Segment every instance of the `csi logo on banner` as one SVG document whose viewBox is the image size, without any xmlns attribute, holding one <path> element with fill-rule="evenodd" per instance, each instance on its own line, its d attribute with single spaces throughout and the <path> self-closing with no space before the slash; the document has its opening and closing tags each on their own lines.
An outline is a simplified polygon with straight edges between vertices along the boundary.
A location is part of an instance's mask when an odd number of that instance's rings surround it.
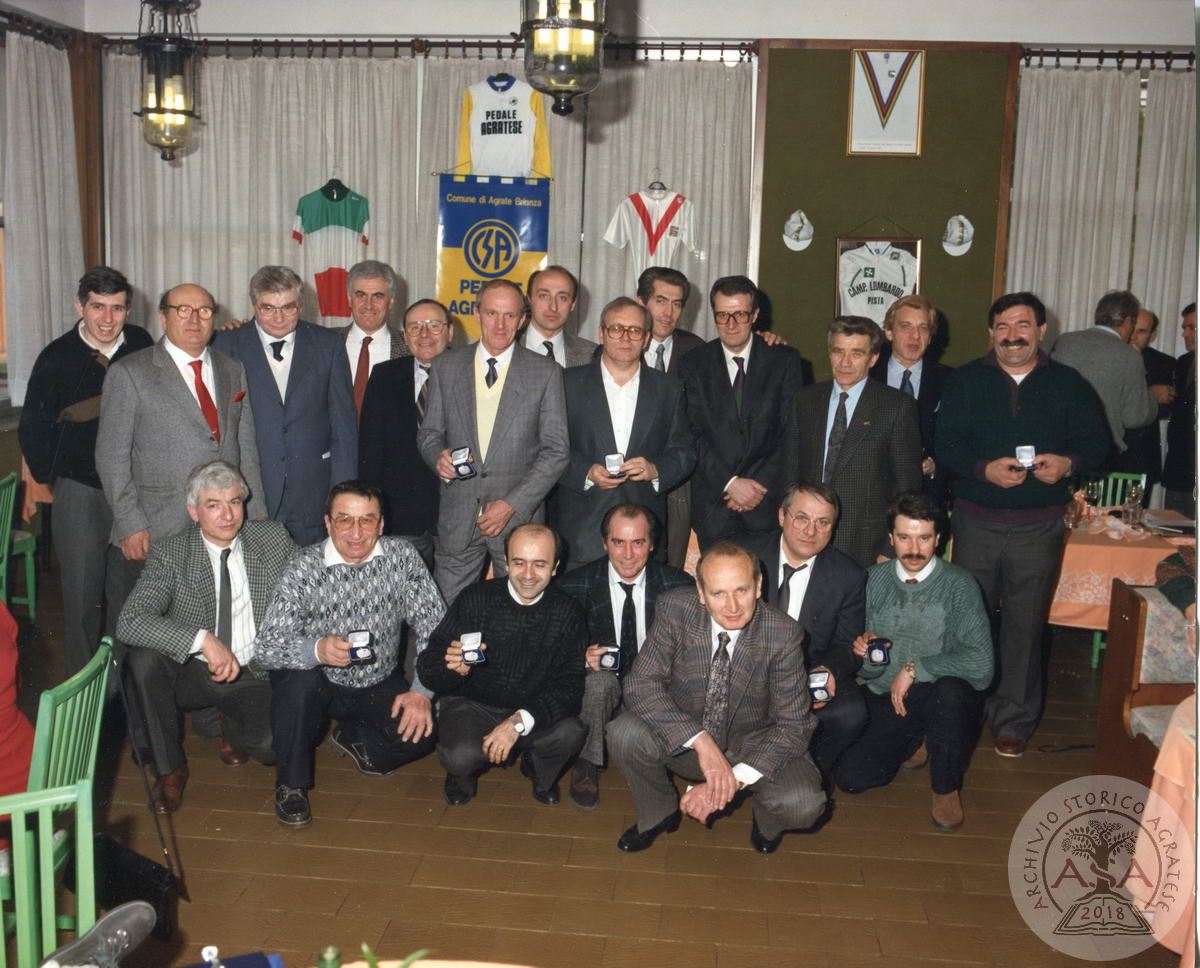
<svg viewBox="0 0 1200 968">
<path fill-rule="evenodd" d="M 521 179 L 452 175 L 440 175 L 439 180 L 439 240 L 437 286 L 438 296 L 471 339 L 478 339 L 478 325 L 475 316 L 475 298 L 482 284 L 494 279 L 508 279 L 523 289 L 529 275 L 547 264 L 549 179 Z"/>
</svg>

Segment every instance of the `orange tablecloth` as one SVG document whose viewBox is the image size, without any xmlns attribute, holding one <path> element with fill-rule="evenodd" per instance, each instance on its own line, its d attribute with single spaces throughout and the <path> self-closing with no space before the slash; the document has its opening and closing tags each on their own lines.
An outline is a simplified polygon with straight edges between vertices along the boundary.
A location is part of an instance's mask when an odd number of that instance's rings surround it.
<svg viewBox="0 0 1200 968">
<path fill-rule="evenodd" d="M 1112 579 L 1118 578 L 1130 585 L 1154 585 L 1156 565 L 1173 552 L 1180 543 L 1190 543 L 1192 539 L 1169 539 L 1156 535 L 1148 535 L 1139 541 L 1109 539 L 1104 533 L 1092 534 L 1084 530 L 1073 530 L 1068 536 L 1059 580 L 1049 616 L 1049 623 L 1085 629 L 1107 630 Z"/>
</svg>

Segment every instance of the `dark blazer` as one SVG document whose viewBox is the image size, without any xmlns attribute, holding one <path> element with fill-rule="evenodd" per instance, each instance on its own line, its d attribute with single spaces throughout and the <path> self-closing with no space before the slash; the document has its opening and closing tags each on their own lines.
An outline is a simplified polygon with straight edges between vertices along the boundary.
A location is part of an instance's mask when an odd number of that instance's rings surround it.
<svg viewBox="0 0 1200 968">
<path fill-rule="evenodd" d="M 826 482 L 839 494 L 842 512 L 834 534 L 834 544 L 864 568 L 874 564 L 878 554 L 891 555 L 887 538 L 886 509 L 894 498 L 902 493 L 921 490 L 921 446 L 917 404 L 911 397 L 868 378 L 852 415 L 832 478 Z M 784 445 L 787 479 L 822 482 L 828 408 L 836 385 L 831 379 L 803 389 L 792 403 Z"/>
<path fill-rule="evenodd" d="M 409 356 L 380 363 L 372 372 L 365 393 L 359 427 L 359 477 L 379 487 L 383 493 L 385 525 L 388 534 L 415 536 L 435 532 L 438 510 L 440 480 L 425 464 L 417 447 L 416 437 L 420 422 L 415 400 L 415 360 Z"/>
<path fill-rule="evenodd" d="M 771 780 L 783 766 L 806 754 L 815 725 L 806 681 L 801 627 L 772 606 L 759 602 L 749 624 L 742 630 L 731 657 L 726 749 Z M 625 707 L 643 720 L 671 754 L 681 751 L 685 742 L 702 730 L 707 684 L 712 661 L 711 620 L 694 589 L 680 588 L 660 595 L 654 621 L 632 671 L 622 684 Z"/>
<path fill-rule="evenodd" d="M 603 515 L 614 505 L 633 502 L 652 510 L 660 525 L 665 525 L 667 493 L 687 479 L 695 464 L 695 448 L 686 413 L 683 385 L 675 377 L 641 366 L 637 400 L 626 458 L 645 457 L 655 464 L 659 474 L 657 492 L 649 481 L 628 481 L 613 489 L 585 488 L 586 475 L 593 464 L 603 465 L 605 456 L 618 451 L 603 383 L 602 361 L 568 369 L 563 375 L 570 450 L 569 462 L 559 481 L 553 504 L 555 524 L 568 549 L 567 559 L 578 562 L 591 561 L 605 554 L 600 532 Z"/>
<path fill-rule="evenodd" d="M 1196 352 L 1183 353 L 1175 362 L 1174 383 L 1177 394 L 1167 429 L 1167 449 L 1162 478 L 1163 487 L 1174 490 L 1191 490 L 1196 484 L 1196 427 L 1197 383 Z"/>
<path fill-rule="evenodd" d="M 352 389 L 343 341 L 333 331 L 301 320 L 296 327 L 285 399 L 281 400 L 256 324 L 216 333 L 214 347 L 239 360 L 245 369 L 255 421 L 255 430 L 266 500 L 268 517 L 285 525 L 296 541 L 304 546 L 324 538 L 324 502 L 332 485 L 358 476 L 358 434 Z"/>
<path fill-rule="evenodd" d="M 1168 419 L 1172 409 L 1171 405 L 1160 404 L 1158 408 L 1158 418 L 1146 427 L 1126 430 L 1125 439 L 1126 450 L 1122 456 L 1122 469 L 1131 472 L 1146 473 L 1148 486 L 1158 483 L 1162 477 L 1163 458 L 1160 434 L 1160 421 Z M 1175 358 L 1148 346 L 1141 353 L 1146 376 L 1146 386 L 1162 385 L 1171 386 L 1174 381 Z"/>
<path fill-rule="evenodd" d="M 181 664 L 188 659 L 198 630 L 205 629 L 215 633 L 217 616 L 214 570 L 199 528 L 195 524 L 187 531 L 151 545 L 146 564 L 120 615 L 116 634 L 128 645 L 152 649 Z M 261 628 L 277 581 L 297 549 L 283 526 L 275 521 L 247 521 L 240 533 L 243 557 L 256 629 Z M 245 670 L 251 678 L 266 678 L 265 672 L 252 662 Z"/>
<path fill-rule="evenodd" d="M 582 605 L 587 613 L 588 645 L 619 646 L 619 631 L 614 624 L 609 576 L 609 562 L 606 556 L 566 573 L 557 582 L 558 587 Z M 651 559 L 646 566 L 645 601 L 645 627 L 648 635 L 654 619 L 657 599 L 663 592 L 682 587 L 695 587 L 695 580 L 684 571 Z M 618 675 L 623 677 L 630 671 L 636 658 L 636 651 L 631 655 L 622 654 Z"/>
<path fill-rule="evenodd" d="M 796 350 L 783 346 L 770 347 L 756 334 L 748 362 L 740 416 L 735 405 L 732 387 L 720 339 L 715 339 L 681 359 L 679 373 L 685 385 L 689 419 L 696 442 L 697 462 L 692 482 L 691 522 L 703 549 L 718 539 L 740 533 L 770 530 L 777 525 L 777 500 L 787 482 L 780 444 L 788 405 L 802 385 L 801 358 Z M 733 476 L 754 479 L 769 492 L 755 509 L 744 514 L 728 510 L 722 496 L 726 485 Z"/>
<path fill-rule="evenodd" d="M 829 544 L 809 564 L 812 571 L 799 615 L 799 621 L 806 633 L 804 645 L 808 668 L 826 667 L 840 681 L 854 677 L 862 663 L 852 652 L 853 641 L 865 630 L 865 591 L 867 572 L 841 551 Z M 771 605 L 778 606 L 780 595 L 778 581 L 781 532 L 776 532 L 749 537 L 739 542 L 759 558 L 763 571 L 763 597 Z"/>
<path fill-rule="evenodd" d="M 929 457 L 934 459 L 937 464 L 934 448 L 936 417 L 944 385 L 953 368 L 926 358 L 922 362 L 921 382 L 917 399 L 921 438 L 922 458 Z M 887 386 L 887 370 L 890 357 L 890 353 L 883 353 L 871 371 L 870 376 Z M 935 479 L 946 477 L 939 464 L 936 470 Z"/>
</svg>

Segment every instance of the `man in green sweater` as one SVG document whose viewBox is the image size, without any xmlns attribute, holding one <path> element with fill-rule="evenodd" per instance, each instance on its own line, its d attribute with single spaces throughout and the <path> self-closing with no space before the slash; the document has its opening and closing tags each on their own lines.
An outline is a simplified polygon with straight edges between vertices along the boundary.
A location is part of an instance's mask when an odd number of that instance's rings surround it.
<svg viewBox="0 0 1200 968">
<path fill-rule="evenodd" d="M 927 495 L 908 493 L 897 498 L 886 512 L 894 558 L 868 570 L 865 631 L 854 643 L 854 653 L 864 660 L 859 675 L 865 682 L 869 724 L 860 739 L 842 755 L 834 770 L 834 782 L 849 794 L 888 784 L 902 767 L 917 768 L 930 762 L 933 824 L 942 831 L 953 831 L 963 824 L 961 793 L 964 773 L 978 733 L 982 695 L 992 679 L 993 663 L 989 621 L 978 586 L 969 573 L 936 557 L 941 512 Z"/>
<path fill-rule="evenodd" d="M 1030 292 L 1002 295 L 989 310 L 990 351 L 985 356 L 956 369 L 944 388 L 936 430 L 936 451 L 942 464 L 958 477 L 953 521 L 954 561 L 979 581 L 990 611 L 1000 611 L 997 649 L 999 672 L 995 690 L 985 712 L 997 754 L 1019 758 L 1041 717 L 1046 683 L 1042 669 L 1042 640 L 1062 556 L 1063 507 L 1070 498 L 1070 478 L 1096 469 L 1108 454 L 1112 436 L 1099 397 L 1078 371 L 1050 359 L 1040 348 L 1046 334 L 1046 307 Z"/>
</svg>

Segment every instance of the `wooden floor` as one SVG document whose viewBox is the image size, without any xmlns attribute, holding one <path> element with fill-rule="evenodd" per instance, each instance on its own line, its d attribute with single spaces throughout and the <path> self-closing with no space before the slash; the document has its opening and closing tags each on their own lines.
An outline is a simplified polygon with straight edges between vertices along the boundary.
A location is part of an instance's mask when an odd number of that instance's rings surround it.
<svg viewBox="0 0 1200 968">
<path fill-rule="evenodd" d="M 1087 664 L 1090 636 L 1064 632 L 1054 636 L 1049 708 L 1026 757 L 1003 761 L 985 743 L 973 758 L 964 795 L 967 822 L 957 834 L 937 833 L 929 820 L 928 770 L 903 774 L 890 787 L 857 796 L 839 795 L 832 820 L 816 836 L 788 835 L 776 855 L 762 857 L 749 848 L 750 805 L 707 830 L 691 821 L 641 855 L 624 855 L 614 842 L 634 818 L 631 797 L 615 769 L 602 774 L 600 807 L 585 814 L 565 801 L 555 808 L 536 804 L 517 769 L 496 770 L 481 778 L 478 797 L 466 807 L 449 808 L 441 798 L 442 775 L 433 756 L 384 779 L 363 777 L 326 747 L 318 751 L 312 827 L 287 831 L 273 819 L 273 771 L 253 763 L 233 770 L 218 762 L 215 741 L 187 740 L 191 777 L 182 811 L 172 818 L 173 842 L 191 900 L 180 905 L 181 932 L 169 946 L 149 941 L 128 964 L 157 968 L 197 961 L 200 946 L 216 943 L 224 956 L 255 950 L 282 952 L 290 968 L 311 965 L 317 948 L 332 943 L 351 953 L 364 940 L 380 955 L 396 959 L 425 946 L 444 957 L 489 959 L 549 968 L 582 966 L 668 968 L 785 968 L 789 966 L 1079 965 L 1046 946 L 1026 928 L 1010 898 L 1005 864 L 1011 835 L 1023 811 L 1055 784 L 1090 771 L 1092 749 L 1038 750 L 1092 744 L 1098 679 Z M 102 766 L 100 815 L 107 830 L 149 855 L 158 849 L 141 784 L 120 738 L 110 735 Z M 23 635 L 24 705 L 32 707 L 37 689 L 57 675 L 61 623 L 54 576 L 43 576 L 39 628 Z M 1178 959 L 1154 947 L 1128 964 L 1166 968 Z"/>
</svg>

